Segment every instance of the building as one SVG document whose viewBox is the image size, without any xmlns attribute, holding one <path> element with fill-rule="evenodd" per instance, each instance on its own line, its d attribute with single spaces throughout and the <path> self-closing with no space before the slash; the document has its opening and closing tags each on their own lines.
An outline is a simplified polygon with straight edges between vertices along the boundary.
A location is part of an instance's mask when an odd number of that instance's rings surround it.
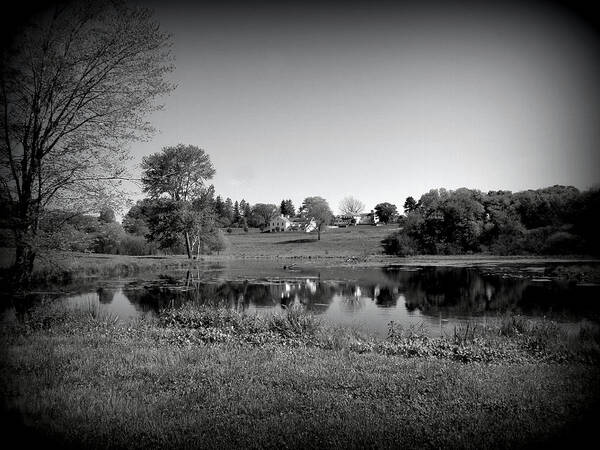
<svg viewBox="0 0 600 450">
<path fill-rule="evenodd" d="M 316 222 L 312 219 L 300 218 L 299 217 L 291 219 L 291 225 L 289 229 L 291 231 L 298 231 L 309 232 L 316 231 L 317 227 Z"/>
<path fill-rule="evenodd" d="M 291 220 L 287 217 L 281 215 L 274 218 L 270 221 L 266 231 L 271 232 L 283 232 L 288 230 L 291 226 Z"/>
<path fill-rule="evenodd" d="M 336 216 L 334 220 L 333 225 L 337 227 L 345 227 L 358 224 L 360 221 L 361 216 L 359 215 L 354 216 L 348 215 L 338 215 L 340 216 Z"/>
<path fill-rule="evenodd" d="M 359 221 L 357 221 L 357 224 L 364 225 L 377 225 L 379 222 L 379 218 L 377 214 L 372 209 L 370 213 L 361 214 L 360 217 Z"/>
</svg>

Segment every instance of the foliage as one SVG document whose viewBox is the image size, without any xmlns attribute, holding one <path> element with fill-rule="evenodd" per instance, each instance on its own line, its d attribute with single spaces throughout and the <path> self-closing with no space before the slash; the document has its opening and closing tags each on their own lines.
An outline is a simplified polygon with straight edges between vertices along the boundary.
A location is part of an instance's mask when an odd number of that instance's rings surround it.
<svg viewBox="0 0 600 450">
<path fill-rule="evenodd" d="M 418 244 L 415 239 L 403 232 L 395 232 L 382 240 L 382 245 L 384 249 L 384 253 L 400 256 L 412 256 L 418 254 Z"/>
<path fill-rule="evenodd" d="M 407 197 L 403 206 L 404 207 L 404 211 L 405 213 L 409 213 L 415 211 L 417 207 L 417 203 L 413 197 L 409 196 L 410 197 Z"/>
<path fill-rule="evenodd" d="M 144 157 L 141 165 L 143 173 L 142 180 L 144 191 L 149 194 L 151 198 L 157 198 L 165 194 L 175 201 L 184 201 L 191 200 L 202 194 L 205 180 L 211 179 L 216 174 L 208 154 L 202 149 L 192 145 L 179 144 L 173 147 L 164 147 L 160 152 Z"/>
<path fill-rule="evenodd" d="M 281 204 L 280 205 L 280 211 L 281 215 L 286 216 L 292 217 L 296 215 L 296 213 L 295 208 L 291 199 L 287 199 L 289 200 L 282 200 Z"/>
<path fill-rule="evenodd" d="M 318 233 L 318 241 L 321 237 L 321 232 L 323 225 L 329 224 L 333 218 L 333 214 L 326 200 L 320 197 L 317 196 L 313 197 L 306 197 L 300 210 L 302 216 L 305 218 L 314 220 L 316 224 Z"/>
<path fill-rule="evenodd" d="M 142 164 L 143 173 L 142 178 L 144 189 L 155 201 L 149 223 L 149 238 L 157 241 L 162 248 L 175 248 L 182 238 L 188 256 L 191 260 L 195 245 L 199 255 L 205 235 L 216 232 L 214 220 L 213 201 L 214 189 L 212 185 L 206 188 L 204 182 L 216 173 L 209 157 L 204 150 L 192 145 L 180 144 L 174 147 L 165 147 L 159 152 L 144 158 Z M 230 205 L 232 200 L 228 199 Z"/>
<path fill-rule="evenodd" d="M 383 202 L 376 205 L 374 209 L 381 222 L 385 223 L 389 223 L 396 220 L 398 214 L 396 205 L 387 202 Z"/>
<path fill-rule="evenodd" d="M 435 254 L 456 254 L 486 251 L 502 255 L 527 254 L 600 254 L 600 248 L 597 233 L 592 232 L 592 213 L 598 206 L 598 189 L 581 193 L 573 187 L 554 186 L 542 189 L 513 193 L 506 191 L 491 191 L 486 194 L 479 191 L 462 188 L 455 191 L 448 191 L 444 189 L 432 190 L 422 196 L 417 204 L 410 201 L 401 231 L 395 233 L 383 242 L 386 253 L 402 255 L 415 253 Z"/>
<path fill-rule="evenodd" d="M 61 209 L 79 212 L 97 210 L 101 204 L 117 204 L 122 197 L 114 195 L 125 174 L 126 142 L 146 136 L 152 129 L 144 119 L 147 113 L 156 110 L 155 98 L 174 89 L 164 78 L 173 68 L 170 64 L 169 37 L 160 31 L 149 10 L 129 6 L 123 1 L 87 1 L 53 5 L 41 13 L 17 34 L 10 47 L 3 51 L 0 74 L 0 101 L 3 118 L 0 122 L 0 170 L 2 195 L 15 205 L 11 226 L 14 232 L 16 246 L 15 273 L 19 275 L 19 282 L 25 282 L 32 271 L 39 241 L 40 222 L 45 209 Z"/>
<path fill-rule="evenodd" d="M 154 201 L 148 198 L 137 201 L 135 205 L 133 205 L 123 218 L 122 225 L 126 232 L 138 236 L 145 236 L 149 234 L 149 224 L 153 203 Z"/>
</svg>

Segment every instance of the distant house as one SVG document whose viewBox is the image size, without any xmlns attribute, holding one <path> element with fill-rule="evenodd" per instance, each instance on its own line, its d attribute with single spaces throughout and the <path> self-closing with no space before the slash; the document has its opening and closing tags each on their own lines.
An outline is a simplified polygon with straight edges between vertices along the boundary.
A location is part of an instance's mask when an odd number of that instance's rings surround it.
<svg viewBox="0 0 600 450">
<path fill-rule="evenodd" d="M 298 231 L 309 232 L 316 231 L 317 227 L 316 223 L 313 218 L 309 219 L 297 217 L 291 219 L 291 224 L 289 228 L 290 231 Z"/>
<path fill-rule="evenodd" d="M 291 226 L 291 220 L 287 217 L 280 215 L 280 216 L 273 218 L 269 223 L 266 231 L 271 232 L 283 232 L 288 230 Z"/>
<path fill-rule="evenodd" d="M 357 221 L 357 224 L 364 225 L 377 225 L 379 222 L 379 218 L 377 214 L 372 209 L 370 213 L 361 214 L 360 217 L 359 221 Z"/>
<path fill-rule="evenodd" d="M 333 222 L 333 225 L 337 227 L 345 227 L 353 225 L 355 225 L 360 222 L 360 217 L 359 215 L 355 216 L 339 215 L 341 216 L 336 216 Z"/>
</svg>

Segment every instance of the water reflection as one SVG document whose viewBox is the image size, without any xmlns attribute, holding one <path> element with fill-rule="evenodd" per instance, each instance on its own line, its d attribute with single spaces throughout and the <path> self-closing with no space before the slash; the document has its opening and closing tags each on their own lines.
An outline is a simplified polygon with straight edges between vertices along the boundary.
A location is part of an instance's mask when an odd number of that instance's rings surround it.
<svg viewBox="0 0 600 450">
<path fill-rule="evenodd" d="M 385 334 L 390 319 L 405 325 L 423 323 L 432 330 L 439 331 L 445 326 L 450 328 L 464 319 L 484 318 L 508 312 L 576 321 L 583 318 L 598 321 L 600 317 L 600 306 L 596 300 L 600 291 L 600 286 L 585 286 L 555 281 L 544 281 L 518 276 L 508 276 L 501 270 L 484 270 L 472 268 L 425 268 L 343 269 L 326 269 L 295 273 L 254 269 L 253 277 L 243 278 L 245 272 L 239 268 L 211 267 L 212 270 L 174 273 L 149 279 L 108 282 L 64 300 L 71 304 L 95 302 L 124 318 L 156 313 L 165 308 L 176 307 L 187 303 L 216 306 L 251 312 L 266 313 L 284 310 L 294 305 L 301 305 L 307 310 L 337 323 L 358 323 L 377 333 Z"/>
</svg>

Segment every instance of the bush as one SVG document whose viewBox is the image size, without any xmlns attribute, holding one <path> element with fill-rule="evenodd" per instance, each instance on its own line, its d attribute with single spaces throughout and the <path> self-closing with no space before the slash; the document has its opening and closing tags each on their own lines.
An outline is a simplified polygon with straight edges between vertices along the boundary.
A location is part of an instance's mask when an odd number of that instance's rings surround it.
<svg viewBox="0 0 600 450">
<path fill-rule="evenodd" d="M 128 233 L 120 240 L 119 250 L 119 254 L 125 255 L 138 256 L 151 255 L 156 253 L 156 246 L 152 243 L 147 242 L 143 236 L 133 235 Z"/>
<path fill-rule="evenodd" d="M 418 244 L 415 239 L 400 230 L 400 232 L 396 232 L 386 238 L 381 242 L 384 249 L 384 253 L 389 255 L 406 256 L 412 256 L 418 253 Z"/>
</svg>

